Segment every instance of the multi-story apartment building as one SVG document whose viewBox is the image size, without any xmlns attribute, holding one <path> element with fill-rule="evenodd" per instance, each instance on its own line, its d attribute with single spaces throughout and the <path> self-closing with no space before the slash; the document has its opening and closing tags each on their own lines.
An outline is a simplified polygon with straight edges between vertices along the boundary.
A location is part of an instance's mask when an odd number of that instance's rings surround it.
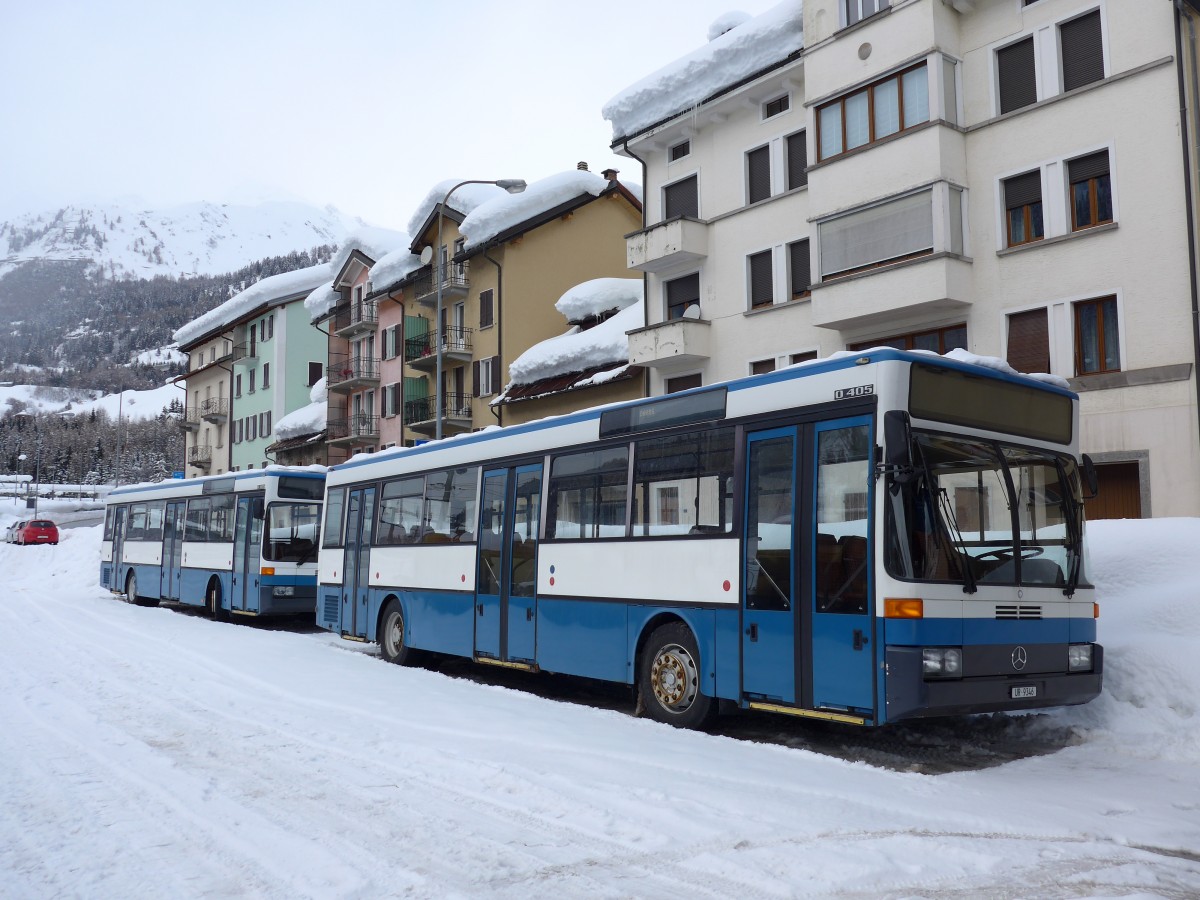
<svg viewBox="0 0 1200 900">
<path fill-rule="evenodd" d="M 188 477 L 260 467 L 269 461 L 265 450 L 273 441 L 273 421 L 309 403 L 308 389 L 320 377 L 326 336 L 312 327 L 304 310 L 304 300 L 316 286 L 329 280 L 330 266 L 321 265 L 261 279 L 214 309 L 181 327 L 174 335 L 182 351 L 189 356 L 189 372 L 178 380 L 188 385 L 184 416 L 186 473 Z"/>
<path fill-rule="evenodd" d="M 614 128 L 614 149 L 644 163 L 645 225 L 627 241 L 630 266 L 646 273 L 646 326 L 630 335 L 631 362 L 650 367 L 652 394 L 764 370 L 815 355 L 881 345 L 997 356 L 1021 370 L 1059 374 L 1081 394 L 1082 446 L 1101 466 L 1101 495 L 1088 509 L 1093 517 L 1200 514 L 1200 446 L 1197 407 L 1194 242 L 1195 58 L 1191 18 L 1200 4 L 1119 0 L 811 0 L 783 3 L 620 93 L 604 109 Z"/>
</svg>

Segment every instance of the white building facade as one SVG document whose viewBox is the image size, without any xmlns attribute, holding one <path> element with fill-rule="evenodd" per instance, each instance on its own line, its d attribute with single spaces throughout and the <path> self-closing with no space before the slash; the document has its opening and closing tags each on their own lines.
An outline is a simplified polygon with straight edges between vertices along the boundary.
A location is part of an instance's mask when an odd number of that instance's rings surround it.
<svg viewBox="0 0 1200 900">
<path fill-rule="evenodd" d="M 630 335 L 631 362 L 649 367 L 653 394 L 746 375 L 820 355 L 883 344 L 944 352 L 956 348 L 1007 359 L 1020 371 L 1047 371 L 1067 378 L 1082 397 L 1082 447 L 1101 465 L 1102 495 L 1090 516 L 1200 515 L 1200 424 L 1197 417 L 1194 216 L 1195 123 L 1179 107 L 1194 109 L 1193 4 L 1161 0 L 866 0 L 786 2 L 617 95 L 604 112 L 614 125 L 614 149 L 644 163 L 646 227 L 627 238 L 629 265 L 646 276 L 646 327 Z M 739 43 L 775 52 L 746 73 L 728 62 Z M 681 89 L 676 75 L 686 62 L 691 88 Z"/>
</svg>

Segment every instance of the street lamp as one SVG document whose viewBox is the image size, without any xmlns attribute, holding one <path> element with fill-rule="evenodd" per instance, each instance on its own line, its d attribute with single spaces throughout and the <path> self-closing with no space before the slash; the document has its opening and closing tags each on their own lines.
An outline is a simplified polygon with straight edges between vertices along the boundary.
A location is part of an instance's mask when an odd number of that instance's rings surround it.
<svg viewBox="0 0 1200 900">
<path fill-rule="evenodd" d="M 21 479 L 23 464 L 28 458 L 25 453 L 22 453 L 17 456 L 18 462 L 17 485 L 16 483 L 14 494 L 18 494 L 22 483 Z"/>
<path fill-rule="evenodd" d="M 501 179 L 499 180 L 467 180 L 456 184 L 447 191 L 438 207 L 437 247 L 433 252 L 438 257 L 434 264 L 436 272 L 436 332 L 435 419 L 435 439 L 440 440 L 443 436 L 443 426 L 442 422 L 444 397 L 442 381 L 443 369 L 443 347 L 444 335 L 442 329 L 443 283 L 445 273 L 441 258 L 443 243 L 443 233 L 444 211 L 450 197 L 457 189 L 469 184 L 493 184 L 512 194 L 523 192 L 528 184 L 522 179 Z M 450 262 L 447 254 L 446 268 Z"/>
</svg>

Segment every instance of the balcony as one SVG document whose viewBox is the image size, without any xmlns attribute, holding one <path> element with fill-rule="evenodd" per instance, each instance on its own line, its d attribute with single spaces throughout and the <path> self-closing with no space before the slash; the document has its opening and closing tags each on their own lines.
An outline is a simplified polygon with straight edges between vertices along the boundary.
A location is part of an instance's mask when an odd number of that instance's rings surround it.
<svg viewBox="0 0 1200 900">
<path fill-rule="evenodd" d="M 232 363 L 236 365 L 250 366 L 256 363 L 259 358 L 258 341 L 251 342 L 247 340 L 235 344 L 230 355 Z"/>
<path fill-rule="evenodd" d="M 337 446 L 349 446 L 375 443 L 379 436 L 379 416 L 365 414 L 355 414 L 344 418 L 340 418 L 329 421 L 327 425 L 328 433 L 328 443 Z"/>
<path fill-rule="evenodd" d="M 197 431 L 199 428 L 201 417 L 197 409 L 193 407 L 184 409 L 178 421 L 181 428 L 186 431 Z"/>
<path fill-rule="evenodd" d="M 972 305 L 966 298 L 972 297 L 971 263 L 956 256 L 944 254 L 935 254 L 828 280 L 812 288 L 811 312 L 813 325 L 832 329 L 885 328 L 900 319 L 928 319 L 952 315 L 965 316 Z"/>
<path fill-rule="evenodd" d="M 405 340 L 405 361 L 414 369 L 434 371 L 437 365 L 437 339 L 432 332 Z M 448 358 L 463 363 L 472 362 L 472 341 L 473 329 L 461 327 L 448 327 L 442 337 L 442 348 L 443 360 Z"/>
<path fill-rule="evenodd" d="M 708 224 L 697 220 L 686 218 L 675 218 L 630 235 L 626 237 L 627 267 L 649 273 L 657 273 L 693 265 L 708 256 Z"/>
<path fill-rule="evenodd" d="M 187 463 L 192 466 L 198 467 L 204 469 L 210 468 L 212 463 L 212 449 L 211 445 L 195 445 L 187 449 Z"/>
<path fill-rule="evenodd" d="M 469 283 L 466 263 L 449 263 L 430 270 L 430 274 L 418 281 L 413 287 L 415 302 L 436 308 L 438 287 L 437 276 L 439 271 L 443 273 L 442 294 L 443 301 L 465 297 L 469 288 Z"/>
<path fill-rule="evenodd" d="M 363 301 L 339 308 L 335 311 L 333 330 L 335 335 L 342 338 L 350 338 L 357 335 L 375 331 L 378 326 L 378 305 L 376 301 Z"/>
<path fill-rule="evenodd" d="M 680 318 L 648 326 L 629 332 L 629 364 L 658 368 L 665 371 L 692 366 L 702 363 L 710 357 L 710 321 L 688 318 Z"/>
<path fill-rule="evenodd" d="M 455 432 L 469 430 L 472 422 L 471 395 L 463 393 L 451 393 L 443 395 L 443 431 L 451 430 Z M 431 396 L 406 401 L 404 405 L 404 424 L 415 431 L 426 434 L 435 434 L 437 429 L 437 420 L 435 416 L 436 398 Z"/>
<path fill-rule="evenodd" d="M 222 424 L 228 420 L 229 412 L 229 401 L 223 398 L 209 398 L 202 401 L 199 409 L 200 417 L 205 421 L 215 424 Z"/>
<path fill-rule="evenodd" d="M 380 381 L 380 360 L 376 358 L 341 356 L 331 359 L 326 368 L 327 387 L 330 391 L 346 393 L 364 387 L 377 386 Z"/>
</svg>

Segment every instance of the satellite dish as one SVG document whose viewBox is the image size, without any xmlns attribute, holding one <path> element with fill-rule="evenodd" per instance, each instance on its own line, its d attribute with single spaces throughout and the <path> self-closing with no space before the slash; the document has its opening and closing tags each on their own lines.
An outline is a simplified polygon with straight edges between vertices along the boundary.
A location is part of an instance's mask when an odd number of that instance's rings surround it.
<svg viewBox="0 0 1200 900">
<path fill-rule="evenodd" d="M 700 319 L 700 308 L 698 304 L 694 303 L 687 307 L 682 314 L 682 318 L 687 319 Z"/>
<path fill-rule="evenodd" d="M 433 255 L 433 249 L 431 245 L 427 245 L 422 250 L 420 256 L 421 263 L 425 265 L 429 264 L 431 262 Z"/>
</svg>

